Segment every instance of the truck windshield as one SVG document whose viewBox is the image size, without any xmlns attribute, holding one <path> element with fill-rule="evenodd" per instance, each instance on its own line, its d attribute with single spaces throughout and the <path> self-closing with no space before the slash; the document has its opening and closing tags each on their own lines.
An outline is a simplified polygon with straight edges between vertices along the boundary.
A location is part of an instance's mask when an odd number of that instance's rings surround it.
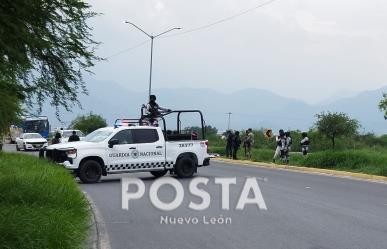
<svg viewBox="0 0 387 249">
<path fill-rule="evenodd" d="M 85 137 L 85 141 L 90 142 L 100 142 L 104 140 L 112 134 L 112 131 L 102 130 L 96 130 Z"/>
<path fill-rule="evenodd" d="M 62 137 L 65 137 L 66 138 L 71 136 L 73 132 L 72 130 L 68 131 L 63 131 Z M 84 136 L 82 132 L 77 130 L 76 131 L 76 135 L 81 136 L 79 137 L 83 137 Z"/>
</svg>

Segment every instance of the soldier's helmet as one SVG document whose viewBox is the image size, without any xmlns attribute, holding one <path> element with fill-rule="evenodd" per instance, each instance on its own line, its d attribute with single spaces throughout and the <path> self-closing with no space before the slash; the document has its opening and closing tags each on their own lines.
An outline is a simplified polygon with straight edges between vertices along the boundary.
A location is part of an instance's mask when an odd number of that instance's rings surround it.
<svg viewBox="0 0 387 249">
<path fill-rule="evenodd" d="M 156 101 L 156 96 L 154 95 L 150 95 L 149 97 L 150 101 Z"/>
</svg>

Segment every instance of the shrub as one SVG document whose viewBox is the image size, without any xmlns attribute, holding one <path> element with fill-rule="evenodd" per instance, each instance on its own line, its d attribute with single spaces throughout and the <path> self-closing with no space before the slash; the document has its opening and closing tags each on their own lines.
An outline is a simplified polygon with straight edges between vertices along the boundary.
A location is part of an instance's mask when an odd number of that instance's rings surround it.
<svg viewBox="0 0 387 249">
<path fill-rule="evenodd" d="M 1 248 L 83 248 L 88 231 L 89 221 L 88 204 L 73 178 L 68 171 L 56 165 L 29 155 L 0 153 L 0 214 L 1 220 L 0 224 L 1 244 Z"/>
</svg>

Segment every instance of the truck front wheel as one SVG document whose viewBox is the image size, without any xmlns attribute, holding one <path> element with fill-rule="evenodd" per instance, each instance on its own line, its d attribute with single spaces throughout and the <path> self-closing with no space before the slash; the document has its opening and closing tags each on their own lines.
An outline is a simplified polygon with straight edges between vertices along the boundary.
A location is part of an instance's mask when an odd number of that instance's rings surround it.
<svg viewBox="0 0 387 249">
<path fill-rule="evenodd" d="M 88 160 L 84 162 L 83 162 L 80 167 L 78 172 L 78 176 L 83 183 L 95 183 L 99 181 L 102 175 L 102 170 L 101 165 L 96 161 L 92 160 Z"/>
<path fill-rule="evenodd" d="M 188 156 L 183 156 L 185 157 L 181 157 L 177 162 L 175 166 L 175 172 L 179 178 L 189 178 L 193 176 L 196 171 L 196 166 L 195 162 L 192 158 Z"/>
</svg>

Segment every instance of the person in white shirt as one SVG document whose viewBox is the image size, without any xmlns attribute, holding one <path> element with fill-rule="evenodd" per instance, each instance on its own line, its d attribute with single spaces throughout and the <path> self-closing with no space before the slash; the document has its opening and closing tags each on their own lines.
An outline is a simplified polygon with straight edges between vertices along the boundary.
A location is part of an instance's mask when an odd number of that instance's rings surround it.
<svg viewBox="0 0 387 249">
<path fill-rule="evenodd" d="M 309 149 L 309 145 L 310 141 L 306 132 L 303 132 L 302 135 L 302 140 L 300 141 L 302 154 L 304 155 L 304 156 L 308 154 Z"/>
<path fill-rule="evenodd" d="M 276 159 L 281 156 L 282 159 L 284 155 L 285 152 L 286 154 L 286 139 L 284 131 L 281 129 L 280 131 L 279 129 L 279 134 L 280 135 L 276 136 L 276 144 L 277 144 L 275 152 L 273 158 L 273 163 L 275 163 Z"/>
</svg>

